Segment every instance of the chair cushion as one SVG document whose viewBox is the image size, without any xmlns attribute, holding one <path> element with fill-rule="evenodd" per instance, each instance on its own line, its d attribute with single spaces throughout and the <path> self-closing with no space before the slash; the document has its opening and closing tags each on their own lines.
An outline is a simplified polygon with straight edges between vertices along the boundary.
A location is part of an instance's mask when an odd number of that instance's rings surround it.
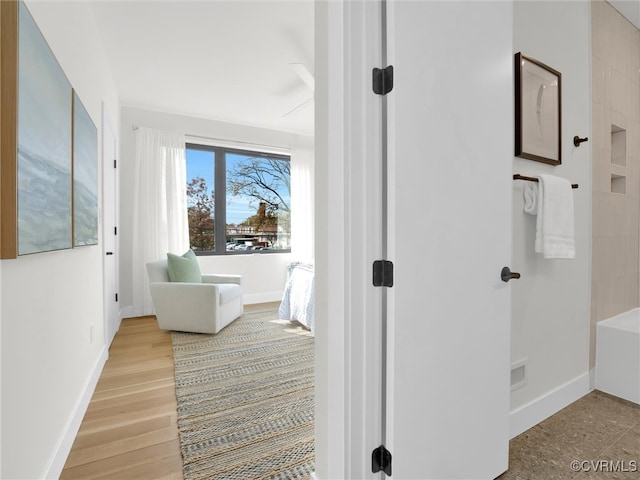
<svg viewBox="0 0 640 480">
<path fill-rule="evenodd" d="M 181 256 L 176 255 L 171 253 L 167 253 L 167 266 L 169 281 L 174 282 L 202 283 L 202 277 L 196 255 L 192 250 L 190 250 Z"/>
<path fill-rule="evenodd" d="M 239 285 L 235 284 L 216 284 L 219 288 L 220 296 L 220 300 L 221 304 L 227 303 L 242 296 L 242 289 Z"/>
</svg>

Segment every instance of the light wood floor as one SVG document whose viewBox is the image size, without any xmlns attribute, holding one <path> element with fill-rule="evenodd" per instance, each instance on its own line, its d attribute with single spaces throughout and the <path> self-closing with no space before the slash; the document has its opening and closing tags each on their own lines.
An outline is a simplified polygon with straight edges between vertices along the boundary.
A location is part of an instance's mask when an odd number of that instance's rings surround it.
<svg viewBox="0 0 640 480">
<path fill-rule="evenodd" d="M 60 480 L 80 479 L 139 480 L 183 480 L 182 461 L 178 438 L 173 355 L 170 332 L 160 330 L 154 316 L 124 319 L 110 348 L 108 358 L 62 473 Z M 271 302 L 243 306 L 246 313 L 278 308 L 279 302 Z"/>
<path fill-rule="evenodd" d="M 60 479 L 124 479 L 128 480 L 159 479 L 182 479 L 182 461 L 178 441 L 173 357 L 170 333 L 160 330 L 154 317 L 124 319 L 110 349 L 109 357 L 104 368 Z"/>
</svg>

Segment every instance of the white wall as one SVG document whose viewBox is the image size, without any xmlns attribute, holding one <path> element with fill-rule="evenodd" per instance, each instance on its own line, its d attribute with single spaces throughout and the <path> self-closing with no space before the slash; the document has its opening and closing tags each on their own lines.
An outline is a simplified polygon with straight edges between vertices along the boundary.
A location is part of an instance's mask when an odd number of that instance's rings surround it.
<svg viewBox="0 0 640 480">
<path fill-rule="evenodd" d="M 30 479 L 57 476 L 61 469 L 82 414 L 75 415 L 88 387 L 107 356 L 103 343 L 102 260 L 101 245 L 62 251 L 38 254 L 2 261 L 0 276 L 2 350 L 2 467 L 1 478 Z M 105 100 L 108 110 L 115 115 L 119 112 L 117 96 L 107 61 L 101 46 L 90 5 L 80 2 L 34 2 L 28 0 L 27 5 L 71 83 L 75 88 L 100 132 L 101 102 Z M 95 339 L 90 343 L 89 328 L 94 325 Z M 115 126 L 118 118 L 112 118 Z"/>
<path fill-rule="evenodd" d="M 518 2 L 514 2 L 514 53 L 521 51 L 560 71 L 562 75 L 562 165 L 553 166 L 514 157 L 513 172 L 533 176 L 543 173 L 561 176 L 580 186 L 574 191 L 576 248 L 576 260 L 546 260 L 534 252 L 535 218 L 523 212 L 522 181 L 513 181 L 513 253 L 512 270 L 520 272 L 523 278 L 512 282 L 512 362 L 527 359 L 528 384 L 511 394 L 512 421 L 516 415 L 520 424 L 519 430 L 531 426 L 588 390 L 588 357 L 590 302 L 591 235 L 591 142 L 584 143 L 577 149 L 571 141 L 575 135 L 591 137 L 590 2 Z"/>
<path fill-rule="evenodd" d="M 283 147 L 289 149 L 306 151 L 305 160 L 309 158 L 308 152 L 314 147 L 312 138 L 288 133 L 251 127 L 192 117 L 131 107 L 122 107 L 121 123 L 120 193 L 120 275 L 120 299 L 122 316 L 134 316 L 139 314 L 132 306 L 131 234 L 132 214 L 130 207 L 133 203 L 135 192 L 134 184 L 135 134 L 133 125 L 158 129 L 177 131 L 190 135 L 267 146 Z M 255 255 L 213 256 L 200 256 L 199 261 L 202 272 L 213 273 L 231 273 L 243 275 L 245 303 L 255 303 L 280 300 L 286 278 L 286 265 L 293 257 L 292 253 Z M 296 208 L 294 199 L 292 209 Z"/>
</svg>

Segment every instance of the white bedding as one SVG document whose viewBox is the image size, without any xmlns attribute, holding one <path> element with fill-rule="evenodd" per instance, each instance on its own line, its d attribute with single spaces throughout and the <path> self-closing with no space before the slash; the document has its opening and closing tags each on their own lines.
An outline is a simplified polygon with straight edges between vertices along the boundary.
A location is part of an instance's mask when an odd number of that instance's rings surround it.
<svg viewBox="0 0 640 480">
<path fill-rule="evenodd" d="M 314 311 L 314 268 L 313 264 L 301 262 L 292 262 L 287 266 L 288 270 L 287 279 L 283 296 L 279 311 L 279 318 L 286 320 L 294 320 L 309 328 L 315 334 Z"/>
</svg>

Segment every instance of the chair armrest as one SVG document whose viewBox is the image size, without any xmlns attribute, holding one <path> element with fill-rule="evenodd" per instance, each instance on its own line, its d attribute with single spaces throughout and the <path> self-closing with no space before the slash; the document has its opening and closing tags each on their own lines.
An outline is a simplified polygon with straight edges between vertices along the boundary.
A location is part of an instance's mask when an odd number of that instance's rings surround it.
<svg viewBox="0 0 640 480">
<path fill-rule="evenodd" d="M 152 282 L 148 284 L 155 302 L 157 298 L 161 303 L 186 304 L 192 304 L 195 302 L 211 303 L 216 304 L 218 302 L 213 299 L 219 295 L 216 285 L 200 283 L 174 282 Z"/>
<path fill-rule="evenodd" d="M 166 330 L 205 332 L 210 333 L 214 332 L 215 322 L 220 302 L 219 286 L 212 284 L 177 282 L 150 282 L 149 286 L 159 327 Z"/>
<path fill-rule="evenodd" d="M 215 274 L 202 274 L 202 282 L 205 284 L 236 284 L 242 286 L 242 275 L 237 275 Z"/>
</svg>

